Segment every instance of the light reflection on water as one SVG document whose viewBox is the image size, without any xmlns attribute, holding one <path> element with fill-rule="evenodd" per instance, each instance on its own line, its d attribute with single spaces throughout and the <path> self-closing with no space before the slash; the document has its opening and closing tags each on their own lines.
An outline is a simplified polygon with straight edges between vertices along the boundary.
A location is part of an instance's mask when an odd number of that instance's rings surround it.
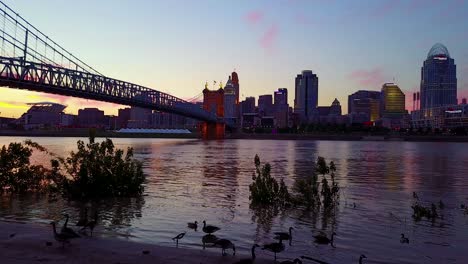
<svg viewBox="0 0 468 264">
<path fill-rule="evenodd" d="M 147 180 L 145 195 L 142 199 L 114 199 L 87 206 L 99 211 L 105 227 L 105 235 L 164 245 L 174 245 L 171 238 L 186 229 L 186 222 L 207 220 L 208 224 L 216 225 L 222 228 L 216 235 L 234 240 L 239 251 L 246 253 L 253 243 L 266 243 L 272 241 L 272 232 L 287 230 L 291 225 L 295 228 L 293 244 L 280 257 L 296 257 L 300 255 L 310 255 L 334 263 L 356 263 L 360 254 L 366 254 L 370 263 L 464 263 L 468 245 L 468 217 L 459 208 L 461 203 L 468 204 L 468 144 L 456 143 L 364 142 L 237 140 L 213 141 L 157 139 L 114 139 L 117 147 L 133 147 L 137 158 L 143 161 Z M 338 169 L 337 177 L 342 188 L 342 201 L 337 211 L 331 216 L 294 209 L 283 212 L 268 210 L 249 210 L 249 186 L 254 169 L 253 158 L 258 153 L 262 161 L 272 163 L 272 175 L 291 185 L 296 177 L 310 172 L 311 165 L 318 155 L 335 162 Z M 67 212 L 76 219 L 83 205 L 60 200 L 52 203 L 46 198 L 32 195 L 27 197 L 2 197 L 0 201 L 0 218 L 43 223 L 60 218 L 61 213 Z M 411 217 L 412 194 L 415 190 L 423 200 L 438 202 L 441 198 L 447 207 L 443 212 L 444 218 L 434 222 L 424 221 L 415 224 Z M 34 138 L 37 142 L 62 155 L 75 148 L 77 138 Z M 329 234 L 334 230 L 338 235 L 335 242 L 336 248 L 315 245 L 311 237 L 320 230 Z M 203 232 L 189 232 L 178 246 L 201 248 Z M 410 244 L 399 244 L 400 233 L 405 233 L 410 239 Z M 2 137 L 0 145 L 25 139 Z M 41 162 L 44 157 L 35 156 L 34 161 Z M 265 257 L 266 252 L 258 252 Z"/>
</svg>

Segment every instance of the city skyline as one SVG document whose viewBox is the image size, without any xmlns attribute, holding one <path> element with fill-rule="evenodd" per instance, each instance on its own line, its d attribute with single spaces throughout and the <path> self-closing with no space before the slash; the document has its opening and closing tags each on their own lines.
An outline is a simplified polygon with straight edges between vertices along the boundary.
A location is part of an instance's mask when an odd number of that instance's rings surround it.
<svg viewBox="0 0 468 264">
<path fill-rule="evenodd" d="M 380 90 L 382 83 L 395 82 L 406 94 L 406 108 L 410 109 L 411 92 L 419 91 L 420 67 L 430 49 L 438 41 L 446 46 L 457 63 L 458 89 L 458 100 L 467 95 L 468 52 L 463 44 L 468 38 L 462 27 L 466 18 L 460 16 L 467 7 L 466 1 L 433 1 L 431 5 L 421 1 L 365 1 L 353 4 L 322 1 L 280 1 L 267 6 L 267 1 L 231 3 L 218 3 L 214 1 L 165 3 L 160 2 L 138 1 L 138 6 L 132 5 L 130 1 L 119 1 L 119 5 L 112 5 L 110 1 L 103 1 L 94 6 L 93 12 L 86 9 L 86 3 L 75 6 L 77 12 L 69 13 L 70 4 L 44 0 L 40 5 L 23 0 L 5 2 L 45 33 L 79 57 L 108 76 L 140 84 L 187 99 L 201 93 L 204 82 L 214 80 L 226 82 L 230 72 L 234 69 L 239 73 L 241 101 L 248 96 L 271 94 L 281 86 L 294 91 L 294 76 L 303 70 L 311 70 L 319 76 L 319 106 L 330 105 L 335 97 L 347 108 L 347 96 L 358 90 Z M 1 88 L 0 95 L 3 99 L 0 108 L 1 115 L 18 117 L 28 108 L 24 103 L 50 101 L 68 105 L 68 111 L 76 114 L 79 108 L 96 107 L 104 110 L 106 114 L 117 114 L 117 105 L 59 96 Z M 86 30 L 92 25 L 98 28 L 99 36 L 91 35 Z M 431 32 L 427 22 L 436 23 L 437 29 Z M 136 26 L 146 20 L 150 21 L 150 26 Z M 288 104 L 293 105 L 294 96 L 289 96 Z M 102 17 L 110 7 L 113 13 Z M 122 34 L 129 37 L 123 41 L 119 40 Z M 311 34 L 304 36 L 303 30 L 310 30 Z M 54 16 L 43 16 L 53 10 Z M 372 20 L 374 25 L 362 24 Z M 179 11 L 180 3 L 185 3 Z M 57 24 L 57 20 L 66 22 Z M 74 31 L 67 30 L 72 26 Z"/>
</svg>

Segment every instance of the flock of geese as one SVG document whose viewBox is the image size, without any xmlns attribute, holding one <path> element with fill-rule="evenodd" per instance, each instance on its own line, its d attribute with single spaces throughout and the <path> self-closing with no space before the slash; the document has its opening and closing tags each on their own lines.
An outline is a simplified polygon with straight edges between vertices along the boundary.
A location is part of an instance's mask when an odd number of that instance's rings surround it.
<svg viewBox="0 0 468 264">
<path fill-rule="evenodd" d="M 256 256 L 255 252 L 256 248 L 260 247 L 263 250 L 271 251 L 274 255 L 275 264 L 277 259 L 277 255 L 285 250 L 285 245 L 282 241 L 289 241 L 289 246 L 291 246 L 293 236 L 292 231 L 295 229 L 291 226 L 287 232 L 274 232 L 274 239 L 279 241 L 262 245 L 254 244 L 251 249 L 251 258 L 241 259 L 233 264 L 251 264 L 255 263 Z M 226 250 L 232 250 L 234 256 L 236 253 L 236 248 L 233 242 L 227 239 L 220 239 L 213 234 L 214 233 L 220 230 L 220 228 L 216 226 L 206 224 L 204 220 L 202 230 L 206 235 L 202 237 L 203 249 L 205 249 L 207 243 L 212 245 L 210 246 L 221 248 L 221 252 L 223 256 L 227 255 Z M 314 236 L 315 243 L 325 245 L 329 244 L 334 247 L 333 241 L 336 234 L 334 231 L 329 239 L 326 234 L 320 233 Z M 302 256 L 293 260 L 286 260 L 278 263 L 283 264 L 302 264 L 302 260 L 300 259 L 313 261 L 316 263 L 325 264 L 329 263 L 307 256 Z M 187 227 L 196 231 L 198 228 L 198 221 L 187 223 Z M 178 244 L 179 240 L 185 236 L 186 232 L 183 232 L 173 238 L 174 241 Z M 362 254 L 359 259 L 359 264 L 362 264 L 366 256 Z M 402 240 L 405 235 L 402 234 Z"/>
<path fill-rule="evenodd" d="M 255 252 L 256 248 L 261 247 L 262 250 L 266 250 L 273 253 L 275 262 L 276 262 L 278 254 L 284 251 L 286 247 L 283 241 L 289 241 L 289 246 L 291 246 L 293 236 L 291 232 L 295 229 L 291 226 L 287 232 L 275 232 L 273 237 L 279 241 L 262 245 L 254 244 L 251 249 L 251 257 L 237 261 L 233 264 L 251 264 L 255 263 L 256 256 Z M 207 234 L 202 237 L 203 249 L 209 244 L 213 247 L 221 248 L 221 252 L 223 256 L 227 255 L 226 250 L 232 250 L 234 256 L 236 253 L 236 248 L 233 242 L 228 239 L 221 239 L 212 234 L 220 230 L 220 228 L 216 226 L 206 224 L 206 221 L 203 221 L 202 231 Z M 56 226 L 56 222 L 51 222 L 54 237 L 57 242 L 62 243 L 62 248 L 73 239 L 81 237 L 78 233 L 68 226 L 69 218 L 69 214 L 64 214 L 65 221 L 59 233 L 57 231 Z M 98 221 L 98 215 L 96 211 L 94 217 L 90 220 L 88 219 L 87 210 L 85 210 L 84 215 L 75 225 L 82 228 L 78 232 L 86 232 L 86 228 L 90 230 L 91 236 L 93 235 L 93 231 Z M 325 233 L 322 232 L 314 236 L 315 243 L 325 245 L 329 244 L 334 248 L 334 236 L 337 236 L 334 231 L 329 238 Z M 307 256 L 302 256 L 293 260 L 286 260 L 279 263 L 282 264 L 302 264 L 302 260 L 300 259 L 314 261 L 316 263 L 325 264 L 329 263 Z M 183 232 L 172 238 L 178 247 L 179 240 L 183 239 L 187 232 Z M 198 221 L 187 223 L 187 227 L 196 231 L 198 228 Z M 410 239 L 401 234 L 400 242 L 408 244 Z M 359 259 L 359 264 L 363 264 L 363 259 L 368 258 L 364 255 L 361 255 Z M 49 241 L 47 245 L 52 245 Z"/>
<path fill-rule="evenodd" d="M 74 230 L 68 226 L 69 218 L 69 214 L 62 214 L 65 218 L 65 222 L 62 227 L 59 233 L 57 232 L 56 225 L 55 221 L 51 222 L 54 238 L 57 242 L 62 243 L 62 248 L 67 244 L 69 244 L 71 239 L 80 238 L 81 236 Z M 87 210 L 85 210 L 84 217 L 79 220 L 76 224 L 76 226 L 81 227 L 80 232 L 86 232 L 86 228 L 90 230 L 91 236 L 93 235 L 93 231 L 96 225 L 97 225 L 98 217 L 97 211 L 94 215 L 94 218 L 91 220 L 89 220 L 87 214 Z"/>
</svg>

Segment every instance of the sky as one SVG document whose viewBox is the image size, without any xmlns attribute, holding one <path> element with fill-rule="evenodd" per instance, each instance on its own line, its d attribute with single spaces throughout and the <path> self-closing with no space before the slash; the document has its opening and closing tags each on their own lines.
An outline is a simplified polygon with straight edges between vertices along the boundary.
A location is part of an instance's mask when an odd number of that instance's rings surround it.
<svg viewBox="0 0 468 264">
<path fill-rule="evenodd" d="M 407 95 L 407 109 L 412 109 L 412 92 L 419 90 L 421 66 L 433 44 L 440 42 L 446 45 L 457 66 L 459 100 L 468 95 L 468 11 L 468 0 L 246 0 L 229 1 L 211 0 L 82 0 L 78 1 L 48 0 L 2 0 L 42 32 L 106 76 L 142 85 L 186 99 L 200 95 L 205 83 L 226 82 L 230 73 L 235 69 L 239 76 L 241 98 L 272 93 L 279 88 L 289 88 L 288 102 L 293 105 L 295 76 L 303 70 L 311 70 L 319 76 L 319 105 L 328 106 L 336 97 L 342 103 L 343 113 L 347 113 L 347 96 L 358 90 L 380 90 L 384 82 L 396 82 Z M 1 87 L 0 92 L 0 116 L 17 117 L 27 110 L 29 102 L 51 101 L 67 105 L 65 112 L 75 114 L 82 107 L 97 107 L 109 114 L 117 114 L 118 105 Z"/>
</svg>

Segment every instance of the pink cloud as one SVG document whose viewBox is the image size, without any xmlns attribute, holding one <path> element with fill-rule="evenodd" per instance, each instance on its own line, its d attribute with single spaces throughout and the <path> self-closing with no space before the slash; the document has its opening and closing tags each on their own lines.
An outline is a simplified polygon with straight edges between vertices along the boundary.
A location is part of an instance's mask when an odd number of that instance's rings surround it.
<svg viewBox="0 0 468 264">
<path fill-rule="evenodd" d="M 264 13 L 262 11 L 256 10 L 257 11 L 252 11 L 248 13 L 245 17 L 246 21 L 250 24 L 254 25 L 259 23 L 263 18 L 264 17 Z"/>
<path fill-rule="evenodd" d="M 380 67 L 376 67 L 376 68 L 368 70 L 358 70 L 354 71 L 349 74 L 349 78 L 355 81 L 359 84 L 366 87 L 372 87 L 376 88 L 379 87 L 384 84 L 386 79 L 385 75 L 383 71 Z"/>
<path fill-rule="evenodd" d="M 270 27 L 263 35 L 260 40 L 260 43 L 261 47 L 267 50 L 271 51 L 271 50 L 276 42 L 278 37 L 279 31 L 278 26 L 275 24 L 274 24 L 270 26 Z"/>
</svg>

